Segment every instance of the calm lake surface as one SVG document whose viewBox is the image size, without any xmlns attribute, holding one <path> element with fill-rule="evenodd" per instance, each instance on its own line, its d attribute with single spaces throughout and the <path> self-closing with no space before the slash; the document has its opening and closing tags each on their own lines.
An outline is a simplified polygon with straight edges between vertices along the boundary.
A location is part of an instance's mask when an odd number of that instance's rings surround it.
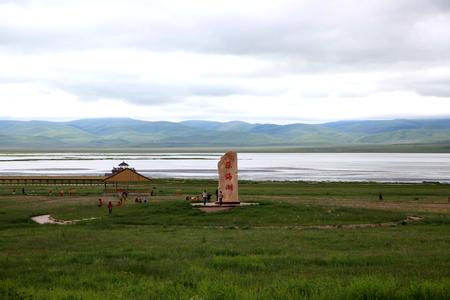
<svg viewBox="0 0 450 300">
<path fill-rule="evenodd" d="M 238 153 L 239 179 L 254 180 L 294 180 L 317 181 L 368 181 L 391 182 L 411 182 L 434 181 L 450 183 L 450 154 L 354 153 Z M 26 154 L 0 154 L 0 175 L 103 175 L 124 160 L 138 171 L 145 175 L 157 178 L 217 178 L 216 166 L 221 154 L 217 153 L 198 154 L 186 153 L 153 153 L 149 154 L 133 153 L 30 153 Z"/>
</svg>

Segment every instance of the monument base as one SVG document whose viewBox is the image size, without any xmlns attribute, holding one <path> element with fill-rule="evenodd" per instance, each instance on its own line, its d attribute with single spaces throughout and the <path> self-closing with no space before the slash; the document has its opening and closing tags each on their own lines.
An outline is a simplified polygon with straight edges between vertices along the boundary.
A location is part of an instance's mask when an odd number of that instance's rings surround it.
<svg viewBox="0 0 450 300">
<path fill-rule="evenodd" d="M 196 203 L 191 203 L 191 206 L 194 207 L 198 208 L 199 207 L 234 207 L 239 206 L 242 204 L 239 202 L 226 202 L 225 204 L 223 201 L 221 206 L 219 203 L 220 202 L 209 202 L 204 205 L 203 202 L 198 202 Z"/>
<path fill-rule="evenodd" d="M 228 202 L 224 203 L 224 201 L 221 206 L 218 202 L 210 202 L 205 205 L 202 203 L 191 203 L 191 206 L 195 208 L 200 208 L 204 207 L 211 208 L 230 207 L 250 206 L 255 205 L 259 205 L 259 203 L 255 203 L 251 202 L 252 203 L 240 202 Z"/>
<path fill-rule="evenodd" d="M 224 211 L 234 209 L 236 209 L 240 207 L 258 205 L 258 203 L 250 203 L 238 202 L 232 203 L 228 202 L 221 205 L 217 202 L 215 203 L 208 203 L 204 206 L 203 203 L 191 203 L 192 207 L 198 209 L 203 212 L 207 213 L 211 213 Z"/>
<path fill-rule="evenodd" d="M 216 201 L 215 204 L 220 206 L 220 205 L 224 206 L 222 205 L 240 205 L 241 202 L 240 201 L 232 202 L 222 202 L 222 204 L 219 203 L 221 202 Z"/>
</svg>

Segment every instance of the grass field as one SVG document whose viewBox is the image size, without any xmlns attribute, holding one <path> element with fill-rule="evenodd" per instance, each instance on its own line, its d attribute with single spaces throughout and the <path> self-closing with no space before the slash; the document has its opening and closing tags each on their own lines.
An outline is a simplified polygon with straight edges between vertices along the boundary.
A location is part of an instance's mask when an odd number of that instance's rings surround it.
<svg viewBox="0 0 450 300">
<path fill-rule="evenodd" d="M 191 208 L 184 200 L 185 195 L 197 194 L 205 188 L 214 192 L 216 183 L 212 181 L 192 180 L 153 180 L 156 194 L 149 204 L 136 204 L 129 198 L 122 207 L 114 207 L 110 217 L 105 207 L 98 208 L 96 203 L 103 187 L 26 186 L 27 195 L 11 195 L 14 188 L 19 192 L 22 187 L 0 186 L 0 299 L 160 299 L 398 299 L 450 299 L 450 203 L 446 202 L 450 194 L 450 185 L 438 185 L 338 183 L 244 182 L 240 184 L 241 201 L 256 202 L 260 205 L 207 214 Z M 301 225 L 356 224 L 399 221 L 411 215 L 424 217 L 420 222 L 403 226 L 348 229 L 306 229 Z M 37 225 L 29 217 L 49 213 L 59 219 L 68 220 L 93 217 L 97 219 L 70 225 Z M 70 197 L 48 196 L 48 189 L 57 190 L 77 189 L 76 195 Z M 383 194 L 384 201 L 377 200 L 379 193 Z"/>
</svg>

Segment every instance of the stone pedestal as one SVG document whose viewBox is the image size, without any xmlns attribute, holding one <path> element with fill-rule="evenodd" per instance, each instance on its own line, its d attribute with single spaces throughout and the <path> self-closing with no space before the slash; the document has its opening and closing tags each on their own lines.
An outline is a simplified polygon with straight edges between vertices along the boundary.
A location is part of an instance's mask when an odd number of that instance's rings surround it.
<svg viewBox="0 0 450 300">
<path fill-rule="evenodd" d="M 218 164 L 219 182 L 218 191 L 219 189 L 219 196 L 222 191 L 223 197 L 222 204 L 238 204 L 240 203 L 238 195 L 238 176 L 237 153 L 234 151 L 227 151 L 221 158 Z"/>
</svg>

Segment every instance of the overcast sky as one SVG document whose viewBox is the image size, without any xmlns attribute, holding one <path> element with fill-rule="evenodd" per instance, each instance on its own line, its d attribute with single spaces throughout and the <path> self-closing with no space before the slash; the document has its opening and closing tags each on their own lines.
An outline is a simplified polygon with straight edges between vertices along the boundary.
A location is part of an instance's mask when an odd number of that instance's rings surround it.
<svg viewBox="0 0 450 300">
<path fill-rule="evenodd" d="M 185 0 L 143 1 L 79 0 L 75 1 L 53 0 L 0 0 L 0 119 L 65 120 L 100 117 L 128 117 L 140 119 L 178 121 L 192 119 L 201 119 L 221 121 L 240 120 L 252 122 L 291 123 L 299 122 L 314 123 L 334 120 L 450 117 L 450 0 L 331 0 L 311 1 Z"/>
</svg>

